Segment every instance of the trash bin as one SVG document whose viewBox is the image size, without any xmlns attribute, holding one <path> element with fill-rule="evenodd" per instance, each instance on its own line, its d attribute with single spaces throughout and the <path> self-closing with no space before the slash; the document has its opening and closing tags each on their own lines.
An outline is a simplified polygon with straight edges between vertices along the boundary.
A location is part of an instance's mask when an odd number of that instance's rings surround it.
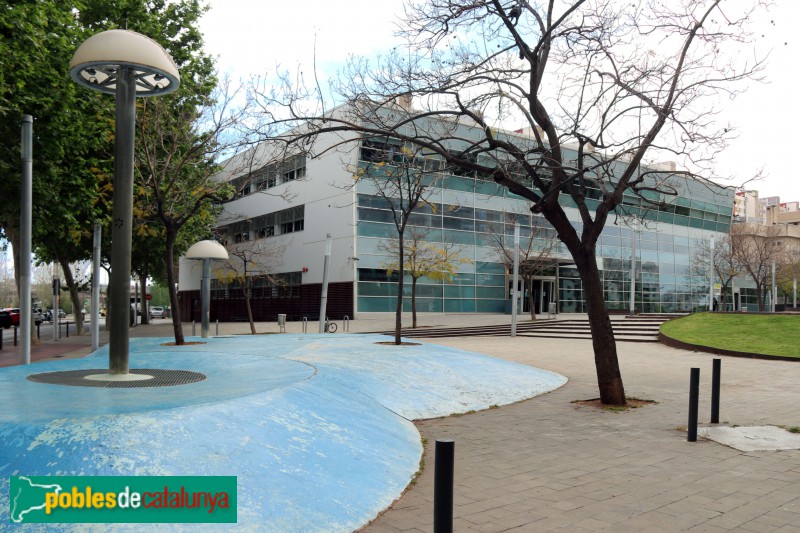
<svg viewBox="0 0 800 533">
<path fill-rule="evenodd" d="M 278 320 L 277 320 L 279 328 L 281 332 L 285 332 L 286 322 L 286 314 L 278 314 Z"/>
<path fill-rule="evenodd" d="M 548 312 L 549 316 L 555 315 L 557 312 L 557 305 L 555 302 L 551 302 L 550 304 L 549 302 L 549 307 Z"/>
</svg>

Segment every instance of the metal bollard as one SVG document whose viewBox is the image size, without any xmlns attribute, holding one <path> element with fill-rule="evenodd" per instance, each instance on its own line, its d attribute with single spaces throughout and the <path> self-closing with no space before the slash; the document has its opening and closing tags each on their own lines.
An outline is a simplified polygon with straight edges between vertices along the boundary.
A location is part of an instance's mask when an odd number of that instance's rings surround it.
<svg viewBox="0 0 800 533">
<path fill-rule="evenodd" d="M 37 335 L 37 339 L 40 339 L 40 329 L 41 323 L 37 323 L 39 324 L 36 324 Z M 1 341 L 0 343 L 0 348 L 1 346 Z"/>
<path fill-rule="evenodd" d="M 700 373 L 700 368 L 691 368 L 690 377 L 690 392 L 687 437 L 687 441 L 692 442 L 697 442 L 698 411 L 699 385 Z"/>
<path fill-rule="evenodd" d="M 711 416 L 710 423 L 719 423 L 720 395 L 721 373 L 721 359 L 713 359 L 712 376 Z"/>
<path fill-rule="evenodd" d="M 436 440 L 435 451 L 434 492 L 434 520 L 433 529 L 434 533 L 453 533 L 453 495 L 454 473 L 454 440 Z"/>
<path fill-rule="evenodd" d="M 192 323 L 192 336 L 196 336 L 196 331 L 195 329 L 196 325 L 196 321 L 193 320 Z"/>
<path fill-rule="evenodd" d="M 65 323 L 66 335 L 66 337 L 69 338 L 69 323 L 67 320 Z"/>
<path fill-rule="evenodd" d="M 308 319 L 308 317 L 303 317 L 302 320 L 302 331 L 304 334 L 307 333 Z"/>
<path fill-rule="evenodd" d="M 1 328 L 0 330 L 0 350 L 4 349 L 3 348 L 3 333 Z"/>
<path fill-rule="evenodd" d="M 16 348 L 17 344 L 17 326 L 14 326 L 13 329 L 13 344 Z"/>
<path fill-rule="evenodd" d="M 218 336 L 219 336 L 219 319 L 217 319 L 216 322 L 216 330 L 215 335 Z"/>
<path fill-rule="evenodd" d="M 344 315 L 343 320 L 343 332 L 349 332 L 349 317 L 348 315 Z"/>
</svg>

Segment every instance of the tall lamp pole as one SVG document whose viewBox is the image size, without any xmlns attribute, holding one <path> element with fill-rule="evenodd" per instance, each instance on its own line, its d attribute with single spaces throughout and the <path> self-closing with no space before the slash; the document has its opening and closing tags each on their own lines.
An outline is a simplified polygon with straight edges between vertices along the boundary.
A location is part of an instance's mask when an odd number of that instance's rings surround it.
<svg viewBox="0 0 800 533">
<path fill-rule="evenodd" d="M 215 241 L 209 240 L 204 240 L 194 244 L 187 251 L 185 255 L 186 259 L 191 259 L 202 260 L 201 299 L 201 338 L 209 338 L 210 320 L 210 287 L 211 265 L 211 260 L 227 260 L 229 257 L 228 253 L 224 246 Z"/>
<path fill-rule="evenodd" d="M 155 41 L 136 32 L 118 29 L 102 32 L 87 39 L 76 51 L 70 63 L 70 73 L 73 80 L 83 86 L 116 96 L 115 128 L 115 155 L 113 192 L 111 270 L 108 293 L 111 303 L 109 311 L 109 375 L 129 375 L 129 331 L 133 185 L 133 165 L 135 130 L 135 97 L 163 95 L 177 90 L 180 81 L 177 67 L 167 52 Z"/>
</svg>

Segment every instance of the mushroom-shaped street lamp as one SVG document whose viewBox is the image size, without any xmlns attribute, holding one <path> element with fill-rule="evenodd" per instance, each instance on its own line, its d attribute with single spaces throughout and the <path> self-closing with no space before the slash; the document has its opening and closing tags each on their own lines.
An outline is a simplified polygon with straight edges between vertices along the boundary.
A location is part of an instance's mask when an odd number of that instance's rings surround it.
<svg viewBox="0 0 800 533">
<path fill-rule="evenodd" d="M 109 353 L 109 371 L 111 375 L 129 373 L 129 310 L 130 294 L 133 184 L 133 162 L 135 131 L 135 96 L 158 96 L 175 91 L 179 84 L 178 69 L 169 54 L 155 41 L 136 32 L 118 29 L 103 32 L 90 37 L 76 51 L 70 63 L 70 73 L 73 80 L 86 87 L 116 96 L 114 188 L 113 196 L 111 272 L 108 293 L 111 303 L 109 311 L 110 340 Z"/>
<path fill-rule="evenodd" d="M 228 253 L 224 246 L 217 242 L 212 240 L 204 240 L 196 243 L 189 248 L 184 256 L 188 259 L 203 260 L 201 287 L 201 338 L 209 338 L 210 306 L 210 264 L 211 260 L 226 260 L 229 258 Z"/>
</svg>

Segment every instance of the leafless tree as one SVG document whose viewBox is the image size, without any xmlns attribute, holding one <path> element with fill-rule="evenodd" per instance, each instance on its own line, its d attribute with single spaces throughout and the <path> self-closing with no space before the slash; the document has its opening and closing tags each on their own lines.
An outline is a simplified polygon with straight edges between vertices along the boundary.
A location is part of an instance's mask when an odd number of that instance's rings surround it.
<svg viewBox="0 0 800 533">
<path fill-rule="evenodd" d="M 289 128 L 305 122 L 305 130 L 272 139 L 290 143 L 305 143 L 320 133 L 340 133 L 342 144 L 376 137 L 391 138 L 442 159 L 449 169 L 494 181 L 531 202 L 533 212 L 545 216 L 569 251 L 581 277 L 592 334 L 599 391 L 603 404 L 626 404 L 613 333 L 596 260 L 597 241 L 609 216 L 640 216 L 647 207 L 671 202 L 679 184 L 691 172 L 645 167 L 646 158 L 679 160 L 686 168 L 710 170 L 714 157 L 733 134 L 730 126 L 715 123 L 720 95 L 735 96 L 739 82 L 757 77 L 763 64 L 751 54 L 747 22 L 763 2 L 731 4 L 718 0 L 678 0 L 670 2 L 621 2 L 606 0 L 519 2 L 496 0 L 429 0 L 408 3 L 400 33 L 408 40 L 377 62 L 354 58 L 330 87 L 340 107 L 320 104 L 321 87 L 299 87 L 294 77 L 285 76 L 283 90 L 262 90 L 258 96 L 271 124 Z M 564 199 L 578 211 L 581 224 L 576 229 L 564 207 Z M 522 125 L 517 135 L 501 128 L 512 121 Z"/>
<path fill-rule="evenodd" d="M 773 261 L 779 269 L 785 263 L 786 255 L 780 236 L 780 226 L 766 226 L 755 224 L 734 224 L 731 229 L 731 241 L 733 252 L 745 271 L 749 274 L 756 286 L 758 307 L 759 311 L 764 311 L 766 304 L 765 298 L 771 286 L 771 276 Z"/>
<path fill-rule="evenodd" d="M 721 292 L 720 310 L 725 310 L 730 292 L 734 279 L 746 271 L 739 254 L 735 253 L 732 235 L 728 234 L 720 239 L 715 239 L 712 250 L 711 240 L 702 240 L 698 242 L 697 251 L 693 259 L 692 269 L 697 277 L 709 279 L 709 265 L 712 261 L 712 253 L 714 278 L 720 283 Z"/>
<path fill-rule="evenodd" d="M 535 305 L 534 279 L 542 273 L 545 268 L 556 265 L 553 256 L 558 246 L 558 241 L 552 228 L 545 227 L 546 223 L 541 216 L 533 216 L 529 214 L 507 214 L 505 228 L 513 227 L 515 220 L 521 220 L 518 270 L 519 276 L 523 283 L 528 289 L 528 302 L 531 320 L 536 320 Z M 514 260 L 514 242 L 509 242 L 508 231 L 491 231 L 491 245 L 506 268 L 508 272 L 513 272 Z"/>
<path fill-rule="evenodd" d="M 396 144 L 394 140 L 384 136 L 367 140 L 365 144 L 364 164 L 358 167 L 354 175 L 354 183 L 365 182 L 371 189 L 380 205 L 374 206 L 387 209 L 388 222 L 392 223 L 396 231 L 396 242 L 398 281 L 395 315 L 395 344 L 401 344 L 404 278 L 407 265 L 405 235 L 406 229 L 413 217 L 424 217 L 438 211 L 439 205 L 428 201 L 441 176 L 439 160 L 426 158 L 424 152 L 414 145 Z"/>
<path fill-rule="evenodd" d="M 251 334 L 256 334 L 251 302 L 254 290 L 276 285 L 281 282 L 272 274 L 278 264 L 278 258 L 282 256 L 289 243 L 278 244 L 274 239 L 259 239 L 254 241 L 230 244 L 226 247 L 230 258 L 216 272 L 217 278 L 227 282 L 235 281 L 242 290 Z"/>
</svg>

